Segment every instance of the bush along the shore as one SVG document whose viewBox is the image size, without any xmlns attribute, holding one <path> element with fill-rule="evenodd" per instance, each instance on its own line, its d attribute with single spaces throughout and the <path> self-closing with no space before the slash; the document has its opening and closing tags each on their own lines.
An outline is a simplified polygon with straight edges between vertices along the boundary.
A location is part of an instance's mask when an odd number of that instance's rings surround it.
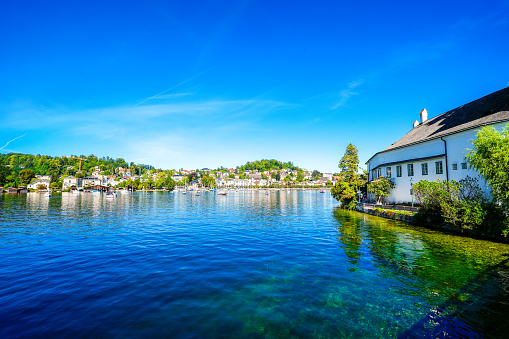
<svg viewBox="0 0 509 339">
<path fill-rule="evenodd" d="M 462 231 L 467 230 L 483 235 L 492 237 L 507 236 L 509 233 L 509 222 L 502 207 L 499 203 L 483 194 L 479 187 L 477 179 L 468 177 L 458 182 L 454 181 L 441 181 L 431 182 L 426 180 L 422 180 L 413 185 L 413 193 L 417 200 L 421 205 L 418 212 L 414 216 L 414 223 L 420 225 L 447 225 L 453 227 Z"/>
</svg>

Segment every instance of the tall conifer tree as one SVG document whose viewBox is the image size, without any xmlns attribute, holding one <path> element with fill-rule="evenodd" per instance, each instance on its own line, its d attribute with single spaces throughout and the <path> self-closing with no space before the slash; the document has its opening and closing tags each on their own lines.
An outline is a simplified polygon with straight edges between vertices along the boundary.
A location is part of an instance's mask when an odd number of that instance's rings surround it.
<svg viewBox="0 0 509 339">
<path fill-rule="evenodd" d="M 344 175 L 344 179 L 337 182 L 335 186 L 330 190 L 333 197 L 341 202 L 341 208 L 353 210 L 356 206 L 356 198 L 359 187 L 365 183 L 358 173 L 359 164 L 358 151 L 356 147 L 350 143 L 347 147 L 345 153 L 341 159 L 338 166 L 342 175 Z"/>
<path fill-rule="evenodd" d="M 347 181 L 352 182 L 355 178 L 358 173 L 358 167 L 359 161 L 358 154 L 358 150 L 353 144 L 349 143 L 346 149 L 345 153 L 341 159 L 338 166 L 340 169 L 340 173 L 346 177 Z"/>
</svg>

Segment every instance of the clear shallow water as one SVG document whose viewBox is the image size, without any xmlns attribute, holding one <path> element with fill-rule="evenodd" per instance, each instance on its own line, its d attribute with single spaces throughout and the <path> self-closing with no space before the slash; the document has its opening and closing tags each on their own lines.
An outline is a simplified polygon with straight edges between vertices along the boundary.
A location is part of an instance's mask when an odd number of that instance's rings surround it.
<svg viewBox="0 0 509 339">
<path fill-rule="evenodd" d="M 339 210 L 330 195 L 311 191 L 274 192 L 269 195 L 256 191 L 243 191 L 220 197 L 206 191 L 199 197 L 174 193 L 136 193 L 111 200 L 89 194 L 75 195 L 65 193 L 49 199 L 37 194 L 0 196 L 0 337 L 167 337 L 190 338 L 242 337 L 364 338 L 413 337 L 506 337 L 509 330 L 506 319 L 509 314 L 508 246 L 449 235 L 407 226 L 395 221 Z"/>
</svg>

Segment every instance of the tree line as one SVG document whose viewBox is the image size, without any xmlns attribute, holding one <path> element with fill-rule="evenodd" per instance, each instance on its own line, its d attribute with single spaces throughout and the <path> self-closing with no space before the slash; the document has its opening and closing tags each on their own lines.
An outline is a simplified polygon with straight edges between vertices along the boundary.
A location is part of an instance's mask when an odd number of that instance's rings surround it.
<svg viewBox="0 0 509 339">
<path fill-rule="evenodd" d="M 61 176 L 72 176 L 83 177 L 92 173 L 98 165 L 101 174 L 108 175 L 112 175 L 118 173 L 118 167 L 129 168 L 134 175 L 142 175 L 155 168 L 149 165 L 129 163 L 122 158 L 112 158 L 108 156 L 100 158 L 94 155 L 84 156 L 54 157 L 40 154 L 35 155 L 15 153 L 8 153 L 6 154 L 0 154 L 0 186 L 6 187 L 10 186 L 14 187 L 26 185 L 26 180 L 27 170 L 33 171 L 34 175 L 47 175 L 51 176 L 51 182 L 55 187 L 59 181 Z M 81 158 L 81 172 L 79 172 L 80 160 L 76 158 Z"/>
<path fill-rule="evenodd" d="M 261 172 L 275 170 L 287 169 L 294 170 L 298 170 L 301 168 L 294 166 L 292 162 L 281 162 L 277 160 L 273 159 L 270 160 L 264 159 L 261 160 L 257 160 L 252 162 L 248 162 L 244 165 L 240 166 L 235 169 L 240 172 L 244 172 L 248 170 L 257 170 Z"/>
</svg>

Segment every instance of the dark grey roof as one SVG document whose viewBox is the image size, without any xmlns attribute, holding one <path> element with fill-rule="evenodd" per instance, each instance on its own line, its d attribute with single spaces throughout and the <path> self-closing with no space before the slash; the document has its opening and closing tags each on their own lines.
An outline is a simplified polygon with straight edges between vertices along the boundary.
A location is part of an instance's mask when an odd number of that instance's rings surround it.
<svg viewBox="0 0 509 339">
<path fill-rule="evenodd" d="M 509 87 L 508 87 L 461 106 L 430 119 L 419 125 L 411 130 L 407 134 L 380 153 L 412 144 L 422 142 L 465 130 L 470 129 L 487 124 L 492 124 L 497 122 L 509 120 Z"/>
</svg>

